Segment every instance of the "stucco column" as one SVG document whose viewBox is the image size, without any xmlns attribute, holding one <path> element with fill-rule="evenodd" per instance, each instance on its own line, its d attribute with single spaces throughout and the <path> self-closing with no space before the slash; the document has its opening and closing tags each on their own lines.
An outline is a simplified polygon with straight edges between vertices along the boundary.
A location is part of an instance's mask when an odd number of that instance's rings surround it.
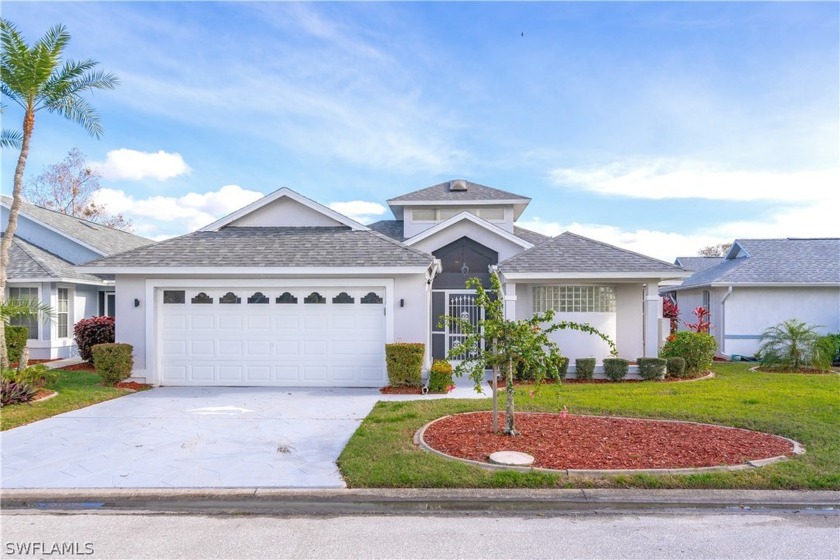
<svg viewBox="0 0 840 560">
<path fill-rule="evenodd" d="M 504 287 L 504 316 L 506 320 L 516 320 L 516 302 L 517 298 L 516 293 L 516 283 L 506 283 Z"/>
<path fill-rule="evenodd" d="M 658 282 L 652 281 L 646 284 L 644 299 L 644 357 L 658 357 L 659 347 L 659 327 L 662 316 L 662 303 L 658 291 Z"/>
</svg>

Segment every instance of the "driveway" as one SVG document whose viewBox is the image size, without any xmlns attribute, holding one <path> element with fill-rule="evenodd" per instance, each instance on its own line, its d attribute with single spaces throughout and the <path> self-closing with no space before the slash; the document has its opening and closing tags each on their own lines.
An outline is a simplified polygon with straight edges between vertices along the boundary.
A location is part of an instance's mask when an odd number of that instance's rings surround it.
<svg viewBox="0 0 840 560">
<path fill-rule="evenodd" d="M 2 447 L 2 488 L 207 487 L 345 487 L 335 463 L 344 446 L 381 395 L 372 389 L 196 388 L 165 387 L 137 393 L 4 432 L 0 436 Z"/>
</svg>

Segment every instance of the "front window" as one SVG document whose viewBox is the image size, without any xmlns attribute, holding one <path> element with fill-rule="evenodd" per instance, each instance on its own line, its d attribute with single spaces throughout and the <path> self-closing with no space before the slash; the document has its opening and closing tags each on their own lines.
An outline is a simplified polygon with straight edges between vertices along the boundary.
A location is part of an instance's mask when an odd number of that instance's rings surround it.
<svg viewBox="0 0 840 560">
<path fill-rule="evenodd" d="M 58 329 L 57 338 L 69 338 L 69 332 L 70 303 L 69 294 L 69 289 L 65 288 L 58 288 L 57 292 L 58 298 L 57 321 Z"/>
<path fill-rule="evenodd" d="M 541 313 L 551 309 L 558 313 L 577 312 L 616 312 L 616 297 L 614 288 L 603 286 L 535 286 L 533 290 L 533 300 L 534 312 Z"/>
<path fill-rule="evenodd" d="M 498 222 L 505 220 L 505 208 L 502 206 L 483 206 L 468 208 L 457 206 L 447 206 L 436 208 L 415 208 L 411 210 L 412 220 L 416 222 L 437 222 L 444 221 L 462 212 L 468 212 L 485 220 Z"/>
<path fill-rule="evenodd" d="M 39 317 L 35 316 L 19 316 L 10 319 L 9 324 L 15 326 L 25 326 L 28 330 L 28 339 L 38 340 L 39 336 Z M 9 287 L 9 299 L 15 301 L 29 301 L 38 302 L 39 300 L 37 287 Z"/>
</svg>

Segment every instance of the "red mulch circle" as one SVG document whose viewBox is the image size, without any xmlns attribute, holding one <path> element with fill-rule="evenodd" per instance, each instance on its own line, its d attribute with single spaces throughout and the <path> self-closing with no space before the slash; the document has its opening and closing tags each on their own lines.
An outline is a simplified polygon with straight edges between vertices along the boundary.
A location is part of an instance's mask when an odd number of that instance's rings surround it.
<svg viewBox="0 0 840 560">
<path fill-rule="evenodd" d="M 119 389 L 128 389 L 136 391 L 146 390 L 151 388 L 151 385 L 130 381 L 124 381 L 116 384 L 115 387 Z"/>
<path fill-rule="evenodd" d="M 404 387 L 386 386 L 379 389 L 380 393 L 385 394 L 422 394 L 422 388 L 414 387 Z"/>
<path fill-rule="evenodd" d="M 534 467 L 553 469 L 656 469 L 693 468 L 743 464 L 748 461 L 793 454 L 793 443 L 777 436 L 748 430 L 683 422 L 539 413 L 516 413 L 516 429 L 522 434 L 514 437 L 491 432 L 491 412 L 462 413 L 443 418 L 426 427 L 423 438 L 428 447 L 455 457 L 487 463 L 489 455 L 498 451 L 517 451 L 529 454 L 535 458 Z M 500 426 L 504 426 L 504 414 L 500 414 Z"/>
</svg>

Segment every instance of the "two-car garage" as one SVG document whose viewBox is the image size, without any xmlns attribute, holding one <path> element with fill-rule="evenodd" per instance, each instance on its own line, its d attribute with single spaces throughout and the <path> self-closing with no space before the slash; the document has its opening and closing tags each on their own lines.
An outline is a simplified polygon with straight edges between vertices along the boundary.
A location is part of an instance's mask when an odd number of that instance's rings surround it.
<svg viewBox="0 0 840 560">
<path fill-rule="evenodd" d="M 174 386 L 231 386 L 366 387 L 381 386 L 386 383 L 384 347 L 386 339 L 386 287 L 378 285 L 336 286 L 296 283 L 292 285 L 273 284 L 243 287 L 209 286 L 158 288 L 155 293 L 158 326 L 157 355 L 158 384 Z"/>
</svg>

